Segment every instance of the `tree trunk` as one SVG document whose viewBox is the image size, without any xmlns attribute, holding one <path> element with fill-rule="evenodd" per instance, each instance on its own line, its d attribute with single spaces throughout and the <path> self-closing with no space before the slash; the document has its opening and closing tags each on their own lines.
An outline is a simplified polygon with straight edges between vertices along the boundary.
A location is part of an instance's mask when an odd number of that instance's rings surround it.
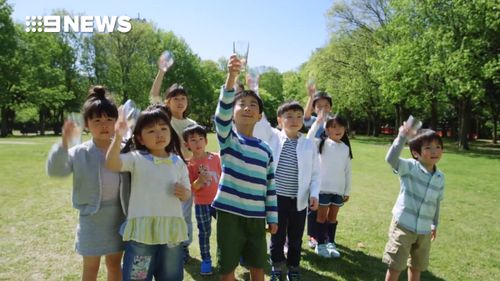
<svg viewBox="0 0 500 281">
<path fill-rule="evenodd" d="M 438 127 L 438 102 L 436 98 L 433 98 L 431 102 L 431 117 L 430 128 L 436 131 Z M 445 133 L 444 131 L 443 133 Z"/>
<path fill-rule="evenodd" d="M 496 144 L 498 140 L 497 130 L 498 128 L 497 129 L 498 121 L 498 116 L 497 114 L 493 114 L 493 143 Z"/>
<path fill-rule="evenodd" d="M 471 114 L 470 107 L 471 102 L 469 96 L 460 101 L 459 114 L 458 116 L 459 120 L 458 146 L 459 150 L 469 150 L 469 141 L 468 136 L 470 129 Z"/>
<path fill-rule="evenodd" d="M 8 108 L 4 106 L 2 106 L 1 109 L 1 128 L 0 135 L 1 137 L 5 137 L 9 134 L 8 121 Z"/>
<path fill-rule="evenodd" d="M 45 135 L 46 117 L 46 110 L 42 107 L 39 112 L 39 117 L 40 135 L 44 136 Z"/>
</svg>

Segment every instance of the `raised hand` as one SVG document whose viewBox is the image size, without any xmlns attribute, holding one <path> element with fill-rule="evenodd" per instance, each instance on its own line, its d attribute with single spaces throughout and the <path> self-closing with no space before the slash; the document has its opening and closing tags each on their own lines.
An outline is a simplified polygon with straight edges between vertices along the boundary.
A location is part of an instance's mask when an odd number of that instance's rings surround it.
<svg viewBox="0 0 500 281">
<path fill-rule="evenodd" d="M 122 137 L 127 133 L 128 129 L 128 128 L 124 111 L 123 106 L 120 106 L 118 109 L 118 118 L 115 124 L 115 134 L 116 136 L 121 138 Z"/>
<path fill-rule="evenodd" d="M 75 121 L 70 120 L 66 120 L 63 125 L 62 130 L 62 143 L 63 147 L 67 149 L 69 144 L 71 143 L 71 138 L 75 137 L 73 136 L 80 133 L 77 125 Z"/>
<path fill-rule="evenodd" d="M 320 112 L 319 111 L 316 121 L 317 119 L 317 122 L 321 123 L 325 122 L 328 116 L 328 112 L 324 109 L 321 109 Z"/>
<path fill-rule="evenodd" d="M 233 89 L 237 78 L 241 70 L 242 64 L 241 62 L 236 55 L 237 54 L 232 54 L 228 62 L 228 74 L 225 86 L 225 88 L 229 90 Z"/>
<path fill-rule="evenodd" d="M 312 98 L 316 92 L 316 87 L 315 83 L 313 83 L 307 82 L 307 95 Z"/>
</svg>

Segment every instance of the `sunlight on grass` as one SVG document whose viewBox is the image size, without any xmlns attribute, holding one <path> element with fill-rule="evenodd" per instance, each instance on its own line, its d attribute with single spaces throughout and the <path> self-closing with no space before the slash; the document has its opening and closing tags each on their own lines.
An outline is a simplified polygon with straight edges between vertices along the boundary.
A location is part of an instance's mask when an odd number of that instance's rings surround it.
<svg viewBox="0 0 500 281">
<path fill-rule="evenodd" d="M 80 280 L 81 258 L 74 252 L 74 234 L 78 214 L 71 206 L 71 177 L 64 179 L 49 179 L 45 173 L 45 162 L 49 148 L 59 138 L 49 137 L 16 138 L 0 139 L 0 228 L 0 280 Z M 500 156 L 474 152 L 458 153 L 451 149 L 446 151 L 439 166 L 446 176 L 445 199 L 442 204 L 441 219 L 437 239 L 432 246 L 430 270 L 423 275 L 423 280 L 496 280 L 496 276 L 500 276 L 500 245 L 499 241 L 500 225 L 495 223 L 500 215 L 499 207 L 500 195 Z M 390 143 L 390 139 L 359 138 L 351 141 L 354 153 L 353 168 L 353 190 L 351 199 L 339 212 L 338 244 L 343 258 L 335 260 L 320 259 L 308 247 L 304 236 L 302 260 L 302 279 L 318 281 L 327 280 L 382 280 L 385 270 L 381 258 L 391 217 L 391 210 L 398 193 L 398 179 L 383 160 Z M 195 258 L 185 268 L 185 280 L 218 280 L 217 276 L 203 278 L 199 274 L 200 259 L 196 231 L 191 253 Z M 213 133 L 209 138 L 209 150 L 217 151 L 218 147 Z M 247 270 L 239 267 L 236 272 L 241 280 L 248 280 Z M 212 254 L 215 263 L 215 233 L 212 237 Z M 98 280 L 105 280 L 104 262 Z M 408 158 L 409 154 L 405 149 L 404 156 Z"/>
</svg>

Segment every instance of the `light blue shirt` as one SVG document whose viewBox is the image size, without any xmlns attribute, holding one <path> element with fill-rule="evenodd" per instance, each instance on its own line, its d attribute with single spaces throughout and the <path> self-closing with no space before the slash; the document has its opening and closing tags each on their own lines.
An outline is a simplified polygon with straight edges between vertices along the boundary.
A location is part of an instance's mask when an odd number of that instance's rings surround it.
<svg viewBox="0 0 500 281">
<path fill-rule="evenodd" d="M 399 135 L 394 141 L 386 156 L 386 160 L 392 167 L 395 173 L 399 175 L 400 179 L 400 192 L 392 211 L 394 220 L 407 229 L 418 234 L 427 234 L 431 232 L 432 228 L 438 225 L 440 202 L 443 200 L 445 179 L 444 174 L 440 171 L 430 172 L 418 161 L 414 159 L 404 159 L 399 157 L 406 141 L 404 136 Z"/>
</svg>

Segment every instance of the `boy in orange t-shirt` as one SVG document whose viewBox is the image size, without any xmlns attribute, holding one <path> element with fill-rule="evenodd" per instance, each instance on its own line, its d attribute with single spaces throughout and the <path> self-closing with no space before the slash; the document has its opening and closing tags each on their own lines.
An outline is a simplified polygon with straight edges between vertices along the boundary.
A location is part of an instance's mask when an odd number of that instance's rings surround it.
<svg viewBox="0 0 500 281">
<path fill-rule="evenodd" d="M 213 200 L 216 194 L 221 173 L 221 164 L 220 157 L 216 154 L 204 151 L 208 142 L 205 128 L 197 124 L 193 124 L 184 129 L 183 136 L 186 146 L 193 154 L 192 158 L 188 162 L 189 175 L 194 198 L 196 219 L 199 232 L 199 238 L 200 250 L 202 259 L 200 273 L 202 275 L 209 275 L 213 274 L 210 252 L 211 216 L 215 215 L 215 211 L 211 206 Z"/>
</svg>

